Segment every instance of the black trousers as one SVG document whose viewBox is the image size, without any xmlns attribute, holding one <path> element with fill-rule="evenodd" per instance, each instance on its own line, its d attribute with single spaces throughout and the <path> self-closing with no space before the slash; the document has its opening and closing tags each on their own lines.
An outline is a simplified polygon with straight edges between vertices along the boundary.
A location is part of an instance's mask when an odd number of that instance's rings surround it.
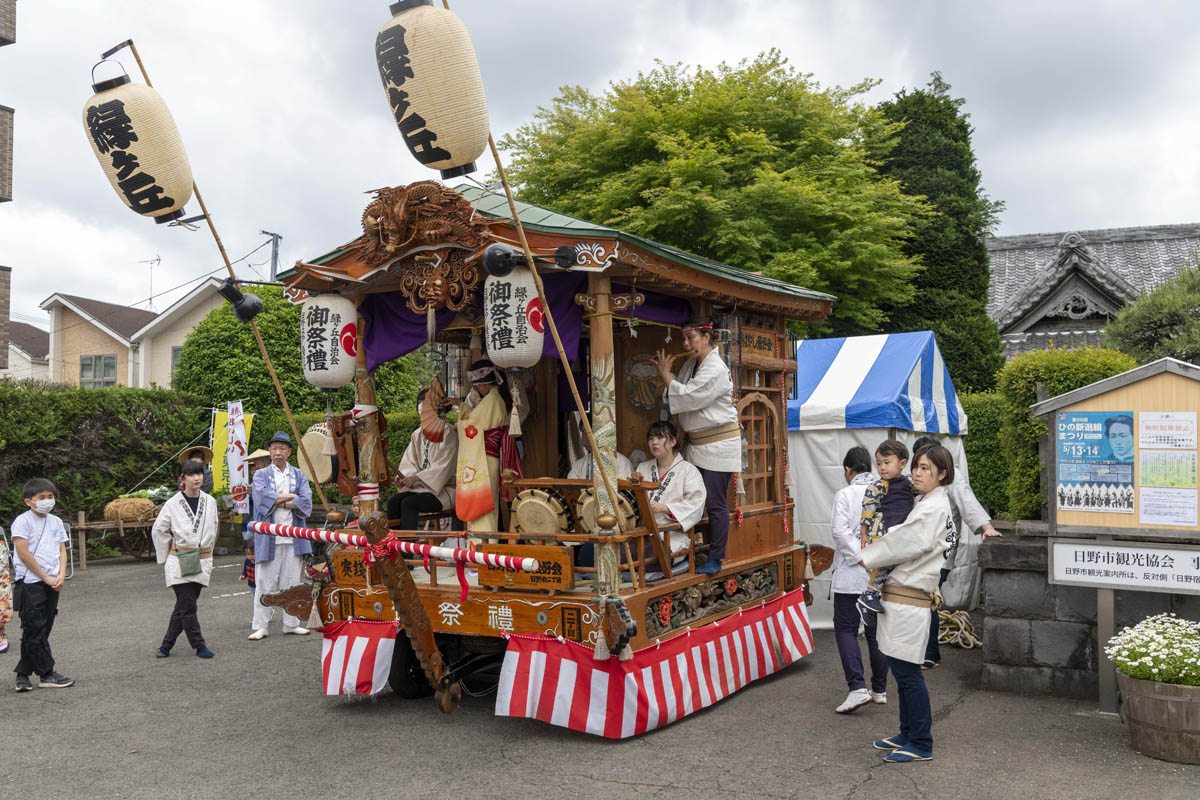
<svg viewBox="0 0 1200 800">
<path fill-rule="evenodd" d="M 443 511 L 441 502 L 435 495 L 427 492 L 402 492 L 389 499 L 387 505 L 387 514 L 389 519 L 399 519 L 399 531 L 414 531 L 419 529 L 419 514 Z"/>
<path fill-rule="evenodd" d="M 733 473 L 715 471 L 698 468 L 706 489 L 705 505 L 709 521 L 710 540 L 709 559 L 719 561 L 725 559 L 730 523 L 730 514 L 727 502 L 728 487 Z"/>
<path fill-rule="evenodd" d="M 185 632 L 190 646 L 197 649 L 205 645 L 197 614 L 197 601 L 203 588 L 199 583 L 187 582 L 180 584 L 176 584 L 171 587 L 175 594 L 176 600 L 161 647 L 167 651 L 172 648 L 181 632 Z"/>
<path fill-rule="evenodd" d="M 39 581 L 34 583 L 14 583 L 15 601 L 21 622 L 22 634 L 19 660 L 13 672 L 26 676 L 36 674 L 44 678 L 54 672 L 55 663 L 48 640 L 58 611 L 60 592 L 53 589 L 43 582 Z"/>
</svg>

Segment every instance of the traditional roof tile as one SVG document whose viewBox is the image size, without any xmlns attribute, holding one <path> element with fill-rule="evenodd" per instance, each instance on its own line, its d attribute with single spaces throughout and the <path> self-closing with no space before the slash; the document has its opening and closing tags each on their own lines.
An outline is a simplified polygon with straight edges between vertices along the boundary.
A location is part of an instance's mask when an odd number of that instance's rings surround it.
<svg viewBox="0 0 1200 800">
<path fill-rule="evenodd" d="M 1072 234 L 1083 239 L 1096 268 L 1088 275 L 1100 281 L 1104 287 L 1118 296 L 1128 295 L 1127 286 L 1135 292 L 1134 296 L 1157 286 L 1177 274 L 1200 254 L 1200 223 L 1192 224 L 1106 229 L 996 237 L 987 241 L 991 273 L 987 311 L 999 323 L 1001 316 L 1009 319 L 1027 309 L 1064 276 L 1055 273 L 1056 267 L 1061 270 L 1064 252 L 1072 246 L 1066 242 Z"/>
</svg>

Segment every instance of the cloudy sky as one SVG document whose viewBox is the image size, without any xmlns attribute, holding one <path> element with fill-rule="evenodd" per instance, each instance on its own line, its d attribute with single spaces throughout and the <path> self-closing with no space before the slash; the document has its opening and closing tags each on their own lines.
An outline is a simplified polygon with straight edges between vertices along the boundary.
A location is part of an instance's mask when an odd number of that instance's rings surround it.
<svg viewBox="0 0 1200 800">
<path fill-rule="evenodd" d="M 973 118 L 976 149 L 988 193 L 1007 204 L 998 235 L 1200 221 L 1197 78 L 1200 73 L 1200 8 L 1194 2 L 1074 2 L 886 0 L 725 0 L 454 0 L 452 6 L 473 33 L 497 137 L 523 123 L 564 84 L 599 90 L 660 60 L 712 66 L 776 47 L 821 84 L 847 86 L 871 77 L 882 81 L 871 101 L 926 82 L 931 71 L 940 70 Z M 13 266 L 12 315 L 27 322 L 46 319 L 38 304 L 56 290 L 144 308 L 151 289 L 147 260 L 162 257 L 152 279 L 157 294 L 222 266 L 209 234 L 156 225 L 126 209 L 111 190 L 88 146 L 81 121 L 82 106 L 91 94 L 89 71 L 105 48 L 132 37 L 181 129 L 196 179 L 233 259 L 263 244 L 262 229 L 283 234 L 281 264 L 318 255 L 354 237 L 367 189 L 432 177 L 408 156 L 386 106 L 373 57 L 374 33 L 389 17 L 387 0 L 206 0 L 202 4 L 148 0 L 19 0 L 17 44 L 0 49 L 0 103 L 16 108 L 14 201 L 0 206 L 0 264 Z M 243 278 L 268 273 L 269 246 L 236 265 Z M 153 299 L 160 312 L 194 283 Z M 118 58 L 136 76 L 136 66 L 125 50 Z"/>
</svg>

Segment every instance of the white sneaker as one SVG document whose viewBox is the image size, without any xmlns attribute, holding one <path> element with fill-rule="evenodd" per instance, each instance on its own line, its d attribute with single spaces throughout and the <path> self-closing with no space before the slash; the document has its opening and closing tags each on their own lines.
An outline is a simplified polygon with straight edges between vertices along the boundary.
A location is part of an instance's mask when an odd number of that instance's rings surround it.
<svg viewBox="0 0 1200 800">
<path fill-rule="evenodd" d="M 886 692 L 881 692 L 877 693 L 871 690 L 870 696 L 873 703 L 878 704 L 886 704 L 888 703 Z"/>
<path fill-rule="evenodd" d="M 303 635 L 309 635 L 310 631 L 306 628 L 301 626 L 297 626 L 297 627 L 284 630 L 284 634 Z"/>
<path fill-rule="evenodd" d="M 249 640 L 255 640 L 253 641 L 261 640 L 267 637 L 268 633 L 266 629 L 257 629 L 252 632 L 248 637 Z"/>
<path fill-rule="evenodd" d="M 859 708 L 872 702 L 872 694 L 866 689 L 851 690 L 842 704 L 835 709 L 836 713 L 845 714 L 851 713 Z"/>
</svg>

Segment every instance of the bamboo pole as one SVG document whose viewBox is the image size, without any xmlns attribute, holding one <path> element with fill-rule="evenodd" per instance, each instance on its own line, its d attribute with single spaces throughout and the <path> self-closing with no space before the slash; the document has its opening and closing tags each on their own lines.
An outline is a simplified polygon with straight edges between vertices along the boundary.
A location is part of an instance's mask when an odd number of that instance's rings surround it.
<svg viewBox="0 0 1200 800">
<path fill-rule="evenodd" d="M 298 460 L 302 458 L 310 474 L 315 476 L 316 472 L 307 453 L 301 445 L 301 438 L 288 402 L 271 360 L 256 322 L 252 319 L 249 324 L 276 390 L 295 440 L 298 453 Z M 236 275 L 225 249 L 197 185 L 193 179 L 192 189 L 231 278 L 236 280 Z M 147 86 L 153 86 L 132 38 L 112 49 L 111 53 L 123 47 L 128 47 L 132 53 Z M 314 482 L 314 488 L 323 508 L 327 514 L 332 510 L 320 485 Z"/>
</svg>

